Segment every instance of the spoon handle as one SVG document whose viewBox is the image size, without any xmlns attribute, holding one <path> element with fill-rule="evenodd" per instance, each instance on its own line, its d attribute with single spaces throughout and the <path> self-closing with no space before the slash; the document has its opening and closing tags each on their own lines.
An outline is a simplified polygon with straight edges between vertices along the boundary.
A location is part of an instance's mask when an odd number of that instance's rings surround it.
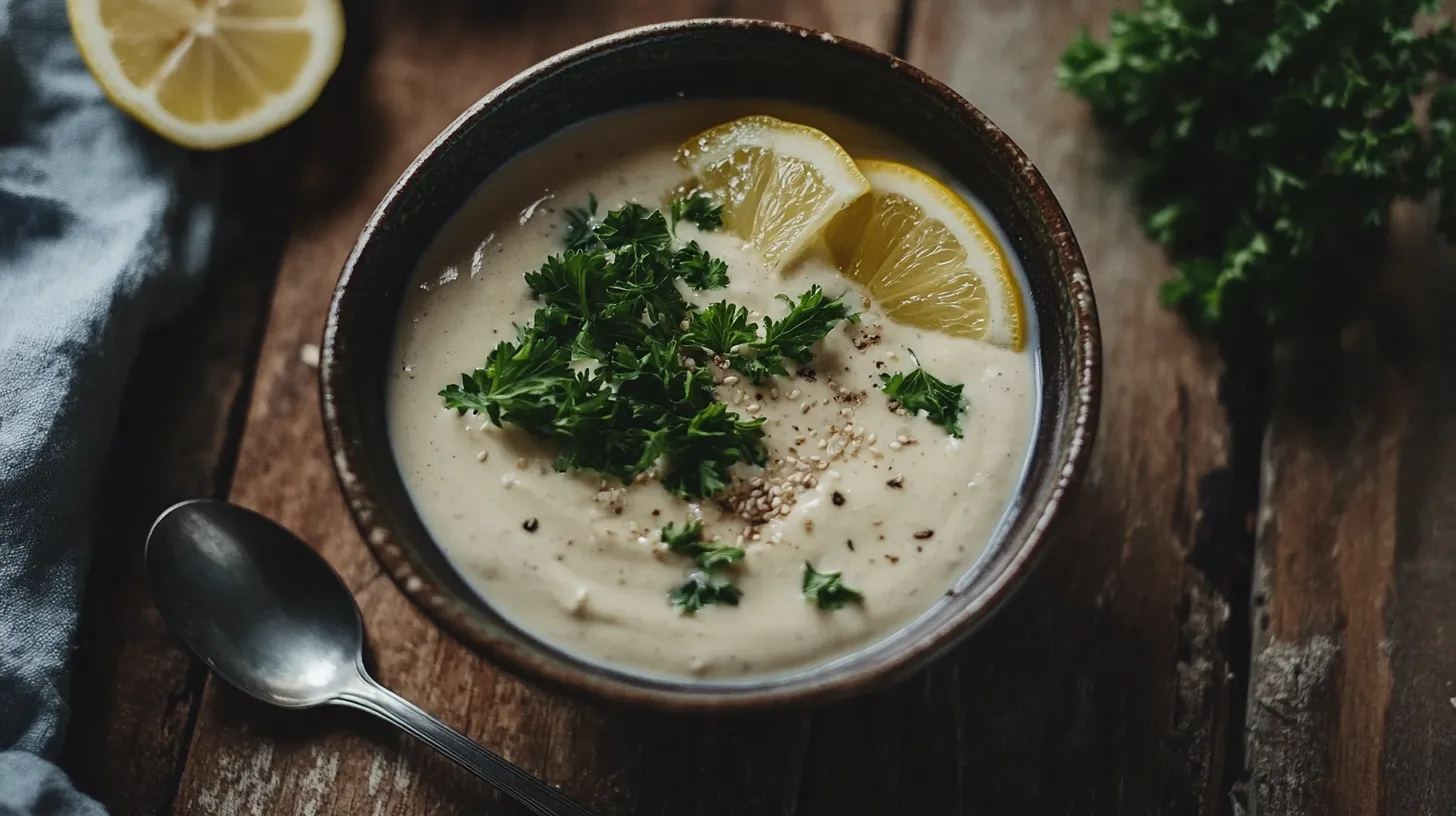
<svg viewBox="0 0 1456 816">
<path fill-rule="evenodd" d="M 370 678 L 362 676 L 363 685 L 339 695 L 335 700 L 339 704 L 365 711 L 392 723 L 450 758 L 514 799 L 539 816 L 592 816 L 591 812 L 513 764 L 446 725 L 408 701 L 378 684 Z"/>
</svg>

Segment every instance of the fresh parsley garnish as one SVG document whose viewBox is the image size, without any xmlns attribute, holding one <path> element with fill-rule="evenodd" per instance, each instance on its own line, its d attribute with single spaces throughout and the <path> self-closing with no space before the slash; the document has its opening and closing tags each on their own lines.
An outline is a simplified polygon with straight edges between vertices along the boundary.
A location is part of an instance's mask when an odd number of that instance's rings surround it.
<svg viewBox="0 0 1456 816">
<path fill-rule="evenodd" d="M 840 572 L 818 572 L 809 561 L 803 564 L 802 593 L 804 597 L 814 602 L 822 610 L 836 610 L 852 602 L 860 602 L 864 599 L 862 593 L 844 584 Z"/>
<path fill-rule="evenodd" d="M 683 345 L 700 349 L 710 355 L 726 356 L 737 346 L 754 342 L 758 339 L 757 324 L 748 322 L 748 311 L 743 307 L 724 301 L 720 301 L 694 314 L 688 330 L 682 339 Z"/>
<path fill-rule="evenodd" d="M 594 232 L 598 203 L 594 194 L 589 194 L 587 207 L 567 209 L 566 214 L 568 222 L 564 243 L 567 250 L 584 250 L 593 248 L 599 244 Z"/>
<path fill-rule="evenodd" d="M 813 359 L 812 347 L 824 338 L 840 321 L 855 322 L 859 319 L 841 300 L 828 298 L 818 285 L 814 285 L 796 301 L 780 294 L 779 299 L 790 305 L 790 312 L 778 321 L 765 316 L 763 337 L 754 339 L 738 351 L 716 352 L 724 355 L 730 365 L 756 384 L 772 376 L 788 376 L 785 360 L 805 365 Z"/>
<path fill-rule="evenodd" d="M 735 563 L 743 559 L 745 553 L 741 548 L 719 544 L 703 539 L 703 523 L 696 521 L 686 523 L 681 530 L 676 529 L 673 523 L 666 525 L 661 532 L 661 540 L 669 551 L 693 558 L 696 565 L 701 570 L 708 571 Z"/>
<path fill-rule="evenodd" d="M 721 260 L 711 256 L 694 241 L 687 244 L 675 254 L 674 261 L 683 280 L 695 289 L 702 290 L 723 288 L 728 285 L 727 264 Z"/>
<path fill-rule="evenodd" d="M 743 593 L 729 579 L 704 572 L 694 572 L 683 584 L 669 592 L 668 599 L 671 605 L 678 608 L 685 614 L 691 614 L 705 606 L 714 604 L 737 605 Z"/>
<path fill-rule="evenodd" d="M 619 209 L 610 212 L 595 229 L 595 234 L 605 248 L 618 253 L 629 252 L 641 257 L 666 249 L 672 240 L 665 217 L 659 210 L 649 210 L 639 203 L 629 202 Z"/>
<path fill-rule="evenodd" d="M 570 249 L 525 276 L 527 287 L 541 304 L 515 341 L 503 342 L 490 353 L 485 365 L 439 392 L 447 407 L 484 414 L 496 425 L 514 424 L 534 436 L 558 443 L 557 470 L 591 470 L 626 482 L 645 472 L 655 476 L 672 492 L 688 497 L 710 497 L 725 489 L 734 464 L 764 464 L 763 418 L 746 420 L 716 399 L 713 375 L 687 356 L 704 354 L 684 330 L 698 319 L 677 285 L 689 277 L 706 284 L 726 278 L 726 266 L 691 244 L 675 252 L 663 213 L 630 202 L 597 221 L 594 197 L 584 209 L 568 212 Z M 577 372 L 571 362 L 590 359 L 597 364 Z M 728 555 L 718 554 L 710 563 L 727 563 Z"/>
<path fill-rule="evenodd" d="M 540 336 L 524 330 L 518 342 L 502 342 L 489 355 L 484 367 L 463 375 L 461 384 L 448 386 L 440 392 L 446 406 L 462 412 L 473 411 L 486 415 L 498 426 L 510 421 L 535 433 L 547 433 L 556 415 L 555 406 L 561 402 L 572 379 L 565 350 L 552 338 Z"/>
<path fill-rule="evenodd" d="M 960 418 L 966 407 L 962 384 L 951 385 L 932 375 L 919 365 L 917 360 L 917 367 L 909 373 L 881 374 L 884 392 L 887 397 L 900 403 L 909 413 L 925 410 L 929 420 L 945 428 L 952 436 L 963 437 Z"/>
<path fill-rule="evenodd" d="M 674 228 L 679 221 L 686 220 L 691 221 L 701 229 L 707 231 L 715 230 L 722 226 L 722 207 L 714 203 L 710 197 L 700 192 L 696 192 L 673 200 L 670 205 L 670 218 Z"/>
<path fill-rule="evenodd" d="M 675 522 L 670 522 L 661 530 L 660 539 L 670 552 L 692 555 L 692 548 L 703 540 L 703 524 L 699 521 L 685 522 L 681 529 L 677 529 Z"/>
<path fill-rule="evenodd" d="M 1062 56 L 1060 82 L 1088 101 L 1097 120 L 1131 160 L 1144 229 L 1169 252 L 1179 275 L 1163 287 L 1163 297 L 1205 330 L 1237 331 L 1252 319 L 1276 328 L 1336 319 L 1358 303 L 1387 240 L 1390 205 L 1396 197 L 1422 198 L 1440 189 L 1444 202 L 1437 226 L 1450 240 L 1456 237 L 1456 86 L 1431 80 L 1456 75 L 1456 32 L 1445 22 L 1413 30 L 1413 20 L 1441 6 L 1426 0 L 1209 2 L 1143 0 L 1141 10 L 1113 14 L 1109 37 L 1102 43 L 1083 32 Z M 1430 90 L 1430 138 L 1423 138 L 1413 118 L 1412 98 Z"/>
</svg>

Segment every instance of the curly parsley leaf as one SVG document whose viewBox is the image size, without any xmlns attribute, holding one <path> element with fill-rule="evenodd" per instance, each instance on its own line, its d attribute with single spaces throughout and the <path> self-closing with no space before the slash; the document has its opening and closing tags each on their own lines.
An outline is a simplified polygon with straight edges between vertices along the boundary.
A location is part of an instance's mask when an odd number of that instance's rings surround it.
<svg viewBox="0 0 1456 816">
<path fill-rule="evenodd" d="M 756 384 L 770 376 L 787 376 L 784 360 L 802 364 L 812 361 L 814 345 L 821 341 L 840 321 L 857 322 L 858 314 L 851 312 L 841 299 L 829 299 L 818 285 L 814 285 L 795 301 L 784 295 L 778 297 L 790 306 L 790 312 L 780 320 L 765 316 L 763 338 L 750 343 L 743 352 L 727 355 L 730 365 Z"/>
<path fill-rule="evenodd" d="M 723 288 L 728 285 L 727 264 L 722 260 L 712 257 L 694 241 L 689 243 L 674 254 L 673 261 L 678 275 L 694 289 L 705 290 Z"/>
<path fill-rule="evenodd" d="M 665 218 L 659 210 L 649 210 L 639 203 L 629 202 L 619 209 L 611 211 L 595 229 L 595 234 L 605 248 L 619 254 L 628 253 L 643 257 L 667 249 L 671 241 L 671 235 Z"/>
<path fill-rule="evenodd" d="M 748 312 L 746 308 L 720 300 L 694 315 L 688 330 L 682 339 L 683 345 L 698 348 L 711 355 L 726 355 L 738 345 L 752 343 L 758 339 L 757 324 L 748 321 Z"/>
<path fill-rule="evenodd" d="M 674 523 L 667 524 L 661 531 L 661 540 L 669 551 L 693 558 L 697 568 L 706 571 L 711 571 L 717 568 L 727 566 L 742 560 L 745 554 L 743 549 L 705 540 L 703 536 L 703 524 L 699 521 L 685 522 L 683 529 L 677 529 Z"/>
<path fill-rule="evenodd" d="M 951 385 L 932 375 L 919 365 L 910 373 L 881 374 L 880 378 L 884 384 L 883 389 L 886 396 L 897 401 L 911 414 L 925 410 L 929 420 L 945 428 L 952 436 L 963 437 L 960 420 L 966 406 L 962 384 Z"/>
<path fill-rule="evenodd" d="M 670 522 L 661 530 L 660 539 L 669 551 L 680 554 L 693 555 L 698 544 L 703 541 L 703 524 L 699 521 L 686 521 L 681 529 L 677 528 L 675 523 Z"/>
<path fill-rule="evenodd" d="M 714 604 L 737 605 L 743 593 L 728 579 L 703 572 L 697 572 L 690 576 L 685 583 L 669 592 L 668 599 L 671 605 L 679 609 L 685 614 L 691 614 L 705 606 Z"/>
<path fill-rule="evenodd" d="M 1059 81 L 1088 102 L 1098 122 L 1130 160 L 1145 231 L 1167 249 L 1179 276 L 1165 284 L 1162 296 L 1204 330 L 1234 332 L 1255 320 L 1278 330 L 1342 318 L 1358 303 L 1386 243 L 1391 200 L 1445 191 L 1438 228 L 1451 239 L 1456 233 L 1456 91 L 1437 89 L 1430 108 L 1430 139 L 1423 138 L 1414 122 L 1412 98 L 1430 89 L 1432 77 L 1456 75 L 1456 33 L 1444 22 L 1412 30 L 1416 15 L 1438 10 L 1427 0 L 1270 0 L 1259 2 L 1196 3 L 1185 0 L 1143 0 L 1140 10 L 1114 13 L 1106 42 L 1082 32 L 1062 55 Z"/>
<path fill-rule="evenodd" d="M 803 566 L 802 593 L 805 598 L 812 601 L 822 610 L 836 610 L 852 602 L 862 602 L 863 596 L 861 592 L 844 584 L 841 572 L 820 572 L 814 568 L 812 564 L 806 561 Z"/>
<path fill-rule="evenodd" d="M 701 229 L 708 232 L 717 229 L 723 225 L 722 207 L 718 205 L 708 196 L 699 191 L 673 200 L 670 205 L 670 220 L 674 230 L 677 223 L 683 220 L 691 221 Z"/>
<path fill-rule="evenodd" d="M 461 412 L 474 411 L 487 415 L 498 427 L 509 421 L 539 433 L 548 429 L 555 416 L 555 406 L 559 404 L 572 377 L 568 366 L 569 354 L 552 338 L 525 332 L 517 342 L 503 342 L 489 355 L 484 367 L 463 375 L 461 385 L 447 385 L 439 394 L 447 407 Z"/>
</svg>

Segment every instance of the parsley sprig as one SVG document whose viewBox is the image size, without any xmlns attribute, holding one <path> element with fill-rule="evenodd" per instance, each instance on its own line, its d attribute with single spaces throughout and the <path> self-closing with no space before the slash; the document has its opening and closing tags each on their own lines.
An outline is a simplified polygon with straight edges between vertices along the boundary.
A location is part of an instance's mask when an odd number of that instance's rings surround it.
<svg viewBox="0 0 1456 816">
<path fill-rule="evenodd" d="M 925 410 L 929 420 L 945 428 L 948 433 L 958 438 L 964 435 L 959 421 L 966 406 L 962 384 L 951 385 L 929 373 L 916 361 L 917 367 L 910 373 L 880 374 L 886 397 L 899 402 L 910 414 Z"/>
<path fill-rule="evenodd" d="M 684 343 L 711 355 L 720 356 L 733 368 L 757 385 L 772 376 L 787 376 L 786 361 L 805 365 L 813 360 L 813 347 L 841 322 L 856 322 L 859 318 L 838 298 L 829 299 L 818 285 L 814 285 L 796 301 L 786 296 L 778 297 L 790 307 L 788 314 L 778 321 L 766 316 L 761 338 L 756 323 L 749 322 L 747 310 L 722 300 L 694 315 Z"/>
<path fill-rule="evenodd" d="M 703 572 L 694 572 L 684 583 L 669 593 L 669 602 L 686 614 L 692 614 L 706 605 L 719 604 L 737 606 L 742 596 L 741 591 L 728 579 Z"/>
<path fill-rule="evenodd" d="M 705 605 L 716 604 L 737 605 L 742 593 L 721 571 L 743 559 L 745 552 L 740 548 L 722 545 L 704 539 L 702 522 L 697 521 L 686 522 L 680 530 L 671 522 L 661 530 L 661 540 L 669 551 L 692 558 L 697 569 L 688 578 L 686 582 L 669 592 L 668 602 L 688 615 Z"/>
<path fill-rule="evenodd" d="M 677 530 L 672 522 L 666 525 L 661 532 L 661 540 L 669 551 L 692 558 L 699 569 L 707 571 L 741 561 L 745 554 L 743 549 L 705 540 L 703 536 L 703 526 L 700 521 L 686 522 L 682 530 Z"/>
<path fill-rule="evenodd" d="M 670 205 L 670 219 L 674 229 L 679 221 L 686 220 L 691 221 L 701 229 L 707 231 L 715 230 L 723 225 L 722 207 L 718 205 L 708 196 L 700 192 L 694 192 L 673 200 Z"/>
<path fill-rule="evenodd" d="M 803 566 L 802 585 L 802 593 L 805 598 L 814 602 L 820 610 L 837 610 L 852 602 L 862 602 L 863 596 L 861 592 L 843 583 L 841 572 L 818 572 L 811 563 L 806 561 Z"/>
<path fill-rule="evenodd" d="M 1431 0 L 1265 0 L 1261 2 L 1189 2 L 1185 0 L 1144 0 L 1138 11 L 1114 13 L 1108 39 L 1102 43 L 1083 32 L 1063 54 L 1060 81 L 1088 101 L 1098 121 L 1131 159 L 1145 231 L 1167 248 L 1179 275 L 1165 284 L 1162 295 L 1205 330 L 1238 331 L 1251 318 L 1278 329 L 1338 318 L 1358 301 L 1386 240 L 1391 200 L 1444 191 L 1439 230 L 1456 238 L 1456 85 L 1436 87 L 1430 100 L 1430 138 L 1423 138 L 1413 119 L 1413 97 L 1432 89 L 1432 77 L 1456 77 L 1456 32 L 1445 22 L 1412 30 L 1417 13 L 1437 13 L 1440 4 Z"/>
</svg>

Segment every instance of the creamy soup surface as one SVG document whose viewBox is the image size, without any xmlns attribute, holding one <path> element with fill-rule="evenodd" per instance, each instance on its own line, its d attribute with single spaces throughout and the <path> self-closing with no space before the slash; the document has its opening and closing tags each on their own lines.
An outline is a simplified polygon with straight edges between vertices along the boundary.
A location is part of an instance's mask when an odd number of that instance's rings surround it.
<svg viewBox="0 0 1456 816">
<path fill-rule="evenodd" d="M 522 276 L 562 250 L 566 210 L 596 195 L 602 213 L 631 201 L 661 209 L 689 175 L 673 161 L 677 145 L 699 131 L 742 115 L 762 112 L 822 128 L 857 157 L 895 158 L 934 171 L 893 141 L 820 111 L 769 103 L 684 102 L 620 112 L 576 126 L 517 159 L 490 178 L 442 232 L 421 262 L 397 332 L 387 386 L 390 437 L 404 480 L 428 529 L 486 600 L 525 631 L 583 658 L 641 674 L 718 680 L 792 672 L 842 656 L 888 636 L 940 602 L 993 538 L 1022 476 L 1035 420 L 1037 379 L 1034 355 L 893 323 L 817 251 L 773 274 L 732 234 L 678 224 L 678 241 L 695 240 L 729 266 L 729 288 L 699 292 L 682 287 L 690 302 L 703 306 L 725 299 L 752 309 L 755 322 L 788 311 L 777 295 L 796 297 L 815 283 L 861 312 L 861 322 L 837 328 L 819 345 L 812 368 L 756 386 L 716 370 L 719 398 L 747 419 L 749 406 L 766 419 L 767 472 L 739 465 L 742 479 L 760 478 L 788 510 L 755 527 L 713 500 L 684 501 L 652 481 L 623 487 L 593 474 L 554 472 L 555 451 L 515 428 L 444 408 L 438 392 L 484 362 L 490 351 L 531 319 L 536 307 Z M 731 544 L 746 532 L 744 559 L 729 571 L 742 596 L 738 606 L 714 605 L 685 615 L 666 600 L 691 570 L 691 560 L 661 551 L 660 529 L 692 518 L 703 520 L 706 535 Z M 924 417 L 894 412 L 880 390 L 880 374 L 912 371 L 911 349 L 925 369 L 943 380 L 965 385 L 964 439 L 956 439 Z M 800 593 L 805 561 L 863 592 L 863 602 L 822 611 Z"/>
</svg>

